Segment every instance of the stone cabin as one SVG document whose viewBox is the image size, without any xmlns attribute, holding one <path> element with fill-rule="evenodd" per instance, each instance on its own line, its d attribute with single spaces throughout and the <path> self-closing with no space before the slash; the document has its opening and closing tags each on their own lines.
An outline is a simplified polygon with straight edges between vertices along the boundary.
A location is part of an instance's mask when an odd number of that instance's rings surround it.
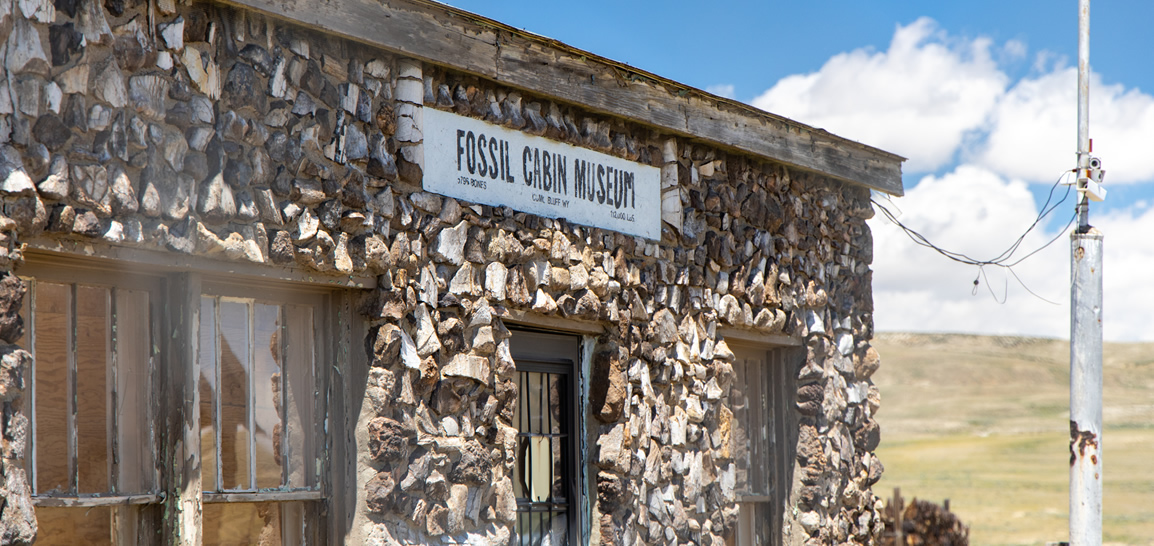
<svg viewBox="0 0 1154 546">
<path fill-rule="evenodd" d="M 900 195 L 902 158 L 448 6 L 425 0 L 101 0 L 0 0 L 0 544 L 607 544 L 868 544 L 880 537 L 878 440 L 871 283 L 870 190 Z"/>
</svg>

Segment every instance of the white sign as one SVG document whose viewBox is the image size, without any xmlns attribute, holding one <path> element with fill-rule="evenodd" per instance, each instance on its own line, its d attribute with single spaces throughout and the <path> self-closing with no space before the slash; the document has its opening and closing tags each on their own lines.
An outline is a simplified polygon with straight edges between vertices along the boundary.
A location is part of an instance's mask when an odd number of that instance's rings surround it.
<svg viewBox="0 0 1154 546">
<path fill-rule="evenodd" d="M 432 108 L 423 111 L 425 156 L 424 186 L 426 190 L 472 202 L 496 206 L 508 206 L 517 210 L 658 240 L 661 234 L 660 169 Z"/>
</svg>

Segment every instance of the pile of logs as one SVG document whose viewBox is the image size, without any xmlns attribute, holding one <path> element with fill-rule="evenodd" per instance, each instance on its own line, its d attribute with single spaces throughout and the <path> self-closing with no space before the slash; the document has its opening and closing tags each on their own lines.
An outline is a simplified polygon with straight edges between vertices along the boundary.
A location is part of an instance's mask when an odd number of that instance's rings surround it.
<svg viewBox="0 0 1154 546">
<path fill-rule="evenodd" d="M 882 542 L 882 546 L 964 546 L 969 544 L 969 529 L 956 515 L 949 511 L 949 501 L 945 500 L 944 507 L 930 502 L 915 499 L 906 506 L 899 489 L 895 488 L 893 498 L 887 502 L 884 513 L 885 527 Z"/>
</svg>

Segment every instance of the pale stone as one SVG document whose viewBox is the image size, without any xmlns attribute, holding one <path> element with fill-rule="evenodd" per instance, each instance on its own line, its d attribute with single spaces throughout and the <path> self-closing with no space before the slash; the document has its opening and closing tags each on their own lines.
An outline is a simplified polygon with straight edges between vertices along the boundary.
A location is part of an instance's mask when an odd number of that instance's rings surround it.
<svg viewBox="0 0 1154 546">
<path fill-rule="evenodd" d="M 577 264 L 570 267 L 569 270 L 570 290 L 575 291 L 579 291 L 585 289 L 588 285 L 588 271 L 583 264 Z"/>
<path fill-rule="evenodd" d="M 53 23 L 57 14 L 52 0 L 17 0 L 21 11 L 26 18 L 34 20 L 40 23 Z"/>
<path fill-rule="evenodd" d="M 269 94 L 276 98 L 285 98 L 288 84 L 286 76 L 286 67 L 287 61 L 283 58 L 278 58 L 269 81 Z"/>
<path fill-rule="evenodd" d="M 50 82 L 45 86 L 44 93 L 44 99 L 46 107 L 48 110 L 59 115 L 63 96 L 60 87 L 54 82 Z"/>
<path fill-rule="evenodd" d="M 88 86 L 90 70 L 90 65 L 86 63 L 81 63 L 67 70 L 56 77 L 56 81 L 59 85 L 63 94 L 76 94 L 74 93 L 86 94 L 88 90 Z"/>
<path fill-rule="evenodd" d="M 825 331 L 824 321 L 822 315 L 819 311 L 811 309 L 807 309 L 804 313 L 807 334 L 822 333 Z"/>
<path fill-rule="evenodd" d="M 401 340 L 401 347 L 400 354 L 403 365 L 408 369 L 419 370 L 421 365 L 421 359 L 416 350 L 416 345 L 408 333 L 403 329 L 398 329 Z"/>
<path fill-rule="evenodd" d="M 802 513 L 798 517 L 798 521 L 807 532 L 811 533 L 817 530 L 821 523 L 821 516 L 815 511 L 807 511 Z"/>
<path fill-rule="evenodd" d="M 305 244 L 312 240 L 316 235 L 319 229 L 320 225 L 318 218 L 313 214 L 312 210 L 305 208 L 297 218 L 293 234 L 293 241 L 299 245 Z"/>
<path fill-rule="evenodd" d="M 722 498 L 727 502 L 731 502 L 735 499 L 734 492 L 736 484 L 736 467 L 734 463 L 730 462 L 720 468 L 717 476 Z"/>
<path fill-rule="evenodd" d="M 395 200 L 392 191 L 388 189 L 384 189 L 376 194 L 373 199 L 372 205 L 378 214 L 385 218 L 393 218 L 395 211 Z"/>
<path fill-rule="evenodd" d="M 345 93 L 341 98 L 341 106 L 348 114 L 355 114 L 356 112 L 360 96 L 360 87 L 355 84 L 350 83 L 345 85 L 346 87 Z"/>
<path fill-rule="evenodd" d="M 472 379 L 485 384 L 489 383 L 491 377 L 490 366 L 490 361 L 488 357 L 458 354 L 442 369 L 442 374 L 447 377 L 463 377 Z"/>
<path fill-rule="evenodd" d="M 169 87 L 168 81 L 163 77 L 156 75 L 139 75 L 133 77 L 129 80 L 128 97 L 133 103 L 137 111 L 147 118 L 157 121 L 163 120 L 166 113 L 166 107 L 165 103 Z"/>
<path fill-rule="evenodd" d="M 73 182 L 71 188 L 74 199 L 84 206 L 92 209 L 98 216 L 105 217 L 111 215 L 110 198 L 108 187 L 108 174 L 106 168 L 100 165 L 87 165 L 79 166 L 73 165 L 71 175 Z"/>
<path fill-rule="evenodd" d="M 457 271 L 450 282 L 449 287 L 449 292 L 455 295 L 479 295 L 480 291 L 480 287 L 476 278 L 476 270 L 472 264 L 466 262 Z"/>
<path fill-rule="evenodd" d="M 715 345 L 713 351 L 715 359 L 725 362 L 732 362 L 735 360 L 735 356 L 725 340 L 720 340 Z"/>
<path fill-rule="evenodd" d="M 690 422 L 695 423 L 700 423 L 704 420 L 705 412 L 701 402 L 697 395 L 690 395 L 685 398 L 686 414 Z"/>
<path fill-rule="evenodd" d="M 719 319 L 730 324 L 740 324 L 741 318 L 741 308 L 739 303 L 735 297 L 731 294 L 726 294 L 721 298 L 717 308 L 717 312 Z"/>
<path fill-rule="evenodd" d="M 211 62 L 206 65 L 202 59 L 200 51 L 192 46 L 184 48 L 182 60 L 188 72 L 190 79 L 200 91 L 211 99 L 219 98 L 222 84 L 217 66 Z"/>
<path fill-rule="evenodd" d="M 436 334 L 436 329 L 430 313 L 428 309 L 425 305 L 418 305 L 415 311 L 417 326 L 415 342 L 418 355 L 422 358 L 426 357 L 439 350 L 442 346 Z"/>
<path fill-rule="evenodd" d="M 104 14 L 103 2 L 91 1 L 82 1 L 78 10 L 76 27 L 81 33 L 89 46 L 101 43 L 112 39 L 112 33 Z"/>
<path fill-rule="evenodd" d="M 455 265 L 461 265 L 464 261 L 464 247 L 467 240 L 468 230 L 468 222 L 462 221 L 452 228 L 445 228 L 439 233 L 436 244 L 434 248 L 434 256 Z"/>
<path fill-rule="evenodd" d="M 437 306 L 439 298 L 436 269 L 432 263 L 430 263 L 420 270 L 418 285 L 419 289 L 418 297 L 421 301 L 431 306 Z"/>
<path fill-rule="evenodd" d="M 474 351 L 480 354 L 492 354 L 496 347 L 492 326 L 483 326 L 475 329 L 470 345 Z"/>
<path fill-rule="evenodd" d="M 603 467 L 608 468 L 620 468 L 619 461 L 621 460 L 623 451 L 628 458 L 629 445 L 626 442 L 626 425 L 623 423 L 618 423 L 608 431 L 600 435 L 597 442 L 599 447 L 598 456 L 598 464 Z"/>
<path fill-rule="evenodd" d="M 679 406 L 674 409 L 674 413 L 668 420 L 670 438 L 669 440 L 670 444 L 676 446 L 685 445 L 687 434 L 687 428 L 688 418 L 684 409 Z"/>
<path fill-rule="evenodd" d="M 109 174 L 111 195 L 111 204 L 113 213 L 118 216 L 128 216 L 136 213 L 139 206 L 134 187 L 132 182 L 128 175 L 119 164 L 114 164 Z"/>
<path fill-rule="evenodd" d="M 711 377 L 705 387 L 704 396 L 707 400 L 714 401 L 719 400 L 724 392 L 719 385 L 716 377 Z"/>
<path fill-rule="evenodd" d="M 222 223 L 231 220 L 236 214 L 236 202 L 232 189 L 224 180 L 222 173 L 218 173 L 203 185 L 197 201 L 198 211 L 204 219 L 214 223 Z"/>
<path fill-rule="evenodd" d="M 36 189 L 31 179 L 24 170 L 23 166 L 20 161 L 19 153 L 12 147 L 5 145 L 0 152 L 0 192 L 6 195 L 21 196 L 35 195 Z"/>
<path fill-rule="evenodd" d="M 184 40 L 183 42 L 185 21 L 182 17 L 177 17 L 175 20 L 167 24 L 159 25 L 160 33 L 168 49 L 176 51 L 180 51 L 184 49 Z"/>
<path fill-rule="evenodd" d="M 700 494 L 703 483 L 703 461 L 701 451 L 686 455 L 688 471 L 684 476 L 683 481 L 681 500 L 690 505 L 695 504 Z"/>
<path fill-rule="evenodd" d="M 557 309 L 557 305 L 554 299 L 542 289 L 537 289 L 532 306 L 533 311 L 544 314 L 551 314 L 555 313 Z"/>
<path fill-rule="evenodd" d="M 300 38 L 291 38 L 289 46 L 290 50 L 300 56 L 306 58 L 310 58 L 310 45 L 307 40 Z"/>
<path fill-rule="evenodd" d="M 441 419 L 440 427 L 444 435 L 449 436 L 458 436 L 460 433 L 459 425 L 456 419 L 451 416 L 446 416 Z"/>
<path fill-rule="evenodd" d="M 64 155 L 57 155 L 52 159 L 49 171 L 49 175 L 37 185 L 40 195 L 45 198 L 55 200 L 62 200 L 67 197 L 69 190 L 68 166 L 67 161 Z"/>
<path fill-rule="evenodd" d="M 654 341 L 657 343 L 665 344 L 674 342 L 678 340 L 678 328 L 673 314 L 667 309 L 662 309 L 653 315 L 652 324 Z"/>
<path fill-rule="evenodd" d="M 353 272 L 353 263 L 348 251 L 348 245 L 349 237 L 348 233 L 341 232 L 336 247 L 334 250 L 334 267 L 342 273 L 349 274 Z"/>
<path fill-rule="evenodd" d="M 39 34 L 34 26 L 26 18 L 16 17 L 8 41 L 4 67 L 13 74 L 32 73 L 47 76 L 50 70 L 50 63 L 40 40 Z"/>
<path fill-rule="evenodd" d="M 498 519 L 507 523 L 511 523 L 515 521 L 517 517 L 517 507 L 511 479 L 506 475 L 501 475 L 495 485 L 495 511 Z"/>
<path fill-rule="evenodd" d="M 93 85 L 94 93 L 97 99 L 104 101 L 114 108 L 122 108 L 128 103 L 128 95 L 123 76 L 113 56 L 109 58 L 96 76 Z"/>
<path fill-rule="evenodd" d="M 468 327 L 473 328 L 491 325 L 493 320 L 493 310 L 484 299 L 478 301 L 477 305 L 470 316 Z"/>
<path fill-rule="evenodd" d="M 839 330 L 835 336 L 837 348 L 839 353 L 844 356 L 848 356 L 852 354 L 854 347 L 854 340 L 852 332 L 844 330 Z"/>
<path fill-rule="evenodd" d="M 546 260 L 534 260 L 525 265 L 524 270 L 524 274 L 527 285 L 531 288 L 536 288 L 548 284 L 551 268 Z"/>
<path fill-rule="evenodd" d="M 486 294 L 495 301 L 503 301 L 506 297 L 506 285 L 508 272 L 505 266 L 498 262 L 492 262 L 486 267 L 485 274 L 485 286 Z"/>
<path fill-rule="evenodd" d="M 388 80 L 391 72 L 389 64 L 384 61 L 378 59 L 374 59 L 365 64 L 364 69 L 365 74 L 381 80 Z"/>
</svg>

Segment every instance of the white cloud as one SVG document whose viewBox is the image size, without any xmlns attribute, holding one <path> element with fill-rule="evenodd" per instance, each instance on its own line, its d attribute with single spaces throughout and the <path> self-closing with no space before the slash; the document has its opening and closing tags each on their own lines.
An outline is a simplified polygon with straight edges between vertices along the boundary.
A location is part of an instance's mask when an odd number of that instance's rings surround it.
<svg viewBox="0 0 1154 546">
<path fill-rule="evenodd" d="M 1093 223 L 1103 232 L 1105 238 L 1103 244 L 1104 336 L 1110 340 L 1133 340 L 1154 341 L 1154 310 L 1154 285 L 1151 281 L 1151 269 L 1154 264 L 1154 209 L 1146 205 L 1123 211 L 1109 212 L 1098 216 Z"/>
<path fill-rule="evenodd" d="M 731 99 L 735 98 L 735 86 L 731 84 L 717 84 L 706 87 L 705 91 L 722 97 Z"/>
<path fill-rule="evenodd" d="M 898 27 L 887 52 L 878 52 L 862 49 L 833 56 L 818 72 L 787 77 L 752 101 L 753 106 L 909 157 L 904 169 L 908 172 L 934 171 L 951 162 L 968 132 L 981 127 L 1006 88 L 1008 79 L 991 58 L 989 40 L 983 38 L 967 41 L 950 40 L 929 18 L 922 18 L 907 26 Z"/>
<path fill-rule="evenodd" d="M 1037 231 L 1027 236 L 1016 256 L 1021 257 L 1056 238 L 1052 244 L 1013 268 L 1017 278 L 1001 268 L 986 266 L 975 295 L 973 281 L 980 273 L 977 267 L 957 263 L 915 243 L 879 213 L 870 223 L 875 242 L 874 275 L 875 321 L 878 331 L 957 332 L 1026 335 L 1065 338 L 1069 336 L 1070 246 L 1068 231 Z M 1009 246 L 1033 221 L 1038 211 L 1024 181 L 1009 181 L 980 166 L 963 165 L 941 177 L 927 176 L 902 198 L 885 204 L 891 211 L 900 212 L 899 220 L 940 246 L 986 260 Z M 1129 209 L 1094 214 L 1092 223 L 1105 234 L 1103 274 L 1103 333 L 1108 341 L 1154 341 L 1154 322 L 1150 321 L 1154 290 L 1150 272 L 1154 264 L 1154 207 L 1142 202 Z M 1072 209 L 1065 204 L 1054 213 L 1066 217 Z"/>
<path fill-rule="evenodd" d="M 1021 334 L 1057 337 L 1068 336 L 1068 264 L 1069 244 L 1064 237 L 1012 269 L 1028 288 L 1028 292 L 1006 269 L 986 265 L 975 295 L 974 281 L 980 269 L 949 260 L 930 249 L 915 245 L 902 231 L 879 214 L 870 222 L 874 235 L 874 288 L 876 329 L 883 331 L 922 331 Z M 1008 181 L 987 169 L 965 164 L 941 177 L 927 176 L 901 199 L 885 206 L 894 212 L 901 211 L 898 220 L 940 246 L 982 260 L 990 260 L 1009 246 L 1031 224 L 1038 213 L 1031 194 L 1023 181 Z M 1016 256 L 1020 257 L 1048 242 L 1056 234 L 1034 231 L 1025 238 Z M 1030 291 L 1058 306 L 1031 295 Z"/>
<path fill-rule="evenodd" d="M 1035 182 L 1052 182 L 1062 170 L 1068 170 L 1076 164 L 1077 82 L 1076 68 L 1058 68 L 1037 77 L 1021 80 L 1004 95 L 992 112 L 990 134 L 974 153 L 976 161 L 1007 176 L 1023 178 Z M 1130 183 L 1154 179 L 1154 154 L 1149 153 L 1154 137 L 1154 97 L 1118 84 L 1106 85 L 1095 75 L 1091 82 L 1090 107 L 1090 133 L 1094 146 L 1094 154 L 1102 158 L 1107 171 L 1106 184 Z"/>
<path fill-rule="evenodd" d="M 1002 48 L 1002 57 L 1004 61 L 1014 61 L 1022 59 L 1026 56 L 1028 49 L 1024 42 L 1017 40 L 1008 40 Z"/>
<path fill-rule="evenodd" d="M 1035 53 L 1032 74 L 1013 83 L 1001 67 L 1023 62 L 1029 53 L 1022 42 L 1010 41 L 998 48 L 985 38 L 965 39 L 950 37 L 925 18 L 898 29 L 885 52 L 862 49 L 834 56 L 817 72 L 784 78 L 752 102 L 755 106 L 909 157 L 904 172 L 947 172 L 906 183 L 906 195 L 887 207 L 903 211 L 900 220 L 942 247 L 988 260 L 1011 244 L 1035 219 L 1038 209 L 1027 184 L 1049 183 L 1074 166 L 1076 142 L 1076 74 L 1064 58 L 1045 51 Z M 979 269 L 954 262 L 914 243 L 880 215 L 870 222 L 875 240 L 874 280 L 875 324 L 880 331 L 938 331 L 1051 336 L 1065 339 L 1069 334 L 1070 256 L 1068 233 L 1037 231 L 1025 237 L 1019 257 L 1057 237 L 1051 245 L 1012 269 L 1028 289 L 1004 269 L 987 266 L 975 296 L 973 283 Z M 1154 282 L 1149 281 L 1154 256 L 1154 207 L 1145 199 L 1124 210 L 1095 208 L 1091 221 L 1104 232 L 1104 335 L 1107 340 L 1154 340 Z M 1119 84 L 1104 85 L 1096 75 L 1091 82 L 1091 130 L 1095 153 L 1105 161 L 1107 185 L 1154 182 L 1154 97 Z M 1073 211 L 1070 200 L 1054 213 L 1065 221 Z"/>
</svg>

